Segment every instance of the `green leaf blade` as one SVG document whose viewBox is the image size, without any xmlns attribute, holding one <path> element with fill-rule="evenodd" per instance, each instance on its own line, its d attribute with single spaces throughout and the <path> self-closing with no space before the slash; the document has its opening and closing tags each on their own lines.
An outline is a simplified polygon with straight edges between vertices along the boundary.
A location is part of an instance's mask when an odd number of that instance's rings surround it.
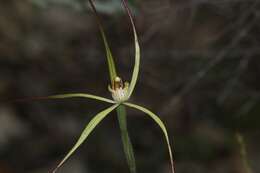
<svg viewBox="0 0 260 173">
<path fill-rule="evenodd" d="M 176 172 L 174 170 L 174 168 L 173 157 L 170 143 L 167 130 L 164 124 L 158 116 L 149 110 L 141 106 L 130 103 L 125 102 L 124 105 L 134 108 L 143 112 L 150 116 L 159 126 L 163 132 L 166 140 L 169 154 L 170 158 L 171 165 L 171 169 L 172 173 Z"/>
<path fill-rule="evenodd" d="M 123 0 L 123 5 L 126 10 L 128 16 L 129 16 L 133 31 L 134 35 L 135 51 L 135 62 L 133 71 L 131 81 L 129 86 L 128 97 L 129 98 L 130 98 L 133 92 L 138 78 L 140 66 L 140 47 L 138 39 L 138 37 L 136 29 L 132 15 L 130 10 L 125 0 Z"/>
<path fill-rule="evenodd" d="M 112 111 L 117 107 L 118 107 L 118 104 L 116 104 L 104 110 L 99 113 L 93 118 L 92 119 L 87 125 L 83 131 L 75 145 L 72 148 L 63 159 L 54 170 L 53 173 L 55 173 L 64 163 L 78 148 L 87 138 L 89 135 L 100 122 Z"/>
</svg>

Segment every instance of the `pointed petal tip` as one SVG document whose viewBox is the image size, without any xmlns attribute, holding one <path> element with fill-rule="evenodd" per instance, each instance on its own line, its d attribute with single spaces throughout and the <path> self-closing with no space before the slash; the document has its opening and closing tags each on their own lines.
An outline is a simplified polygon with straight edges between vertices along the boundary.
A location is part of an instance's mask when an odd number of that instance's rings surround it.
<svg viewBox="0 0 260 173">
<path fill-rule="evenodd" d="M 127 102 L 125 102 L 124 105 L 137 109 L 145 113 L 151 117 L 159 126 L 163 132 L 165 137 L 168 149 L 170 160 L 171 168 L 171 172 L 174 173 L 175 173 L 173 158 L 172 150 L 171 147 L 169 139 L 167 130 L 164 124 L 159 117 L 160 116 L 158 116 L 146 108 L 143 107 L 138 105 Z"/>
<path fill-rule="evenodd" d="M 61 161 L 53 170 L 48 173 L 56 173 L 60 167 L 61 167 L 63 163 Z"/>
<path fill-rule="evenodd" d="M 56 173 L 58 169 L 58 167 L 55 168 L 55 169 L 50 172 L 51 173 Z"/>
<path fill-rule="evenodd" d="M 91 120 L 87 125 L 81 134 L 77 142 L 76 143 L 63 159 L 58 165 L 52 172 L 52 173 L 56 173 L 56 172 L 68 159 L 81 145 L 87 138 L 89 135 L 102 120 L 111 112 L 117 107 L 120 105 L 118 104 L 114 104 L 114 105 L 100 112 L 95 116 Z"/>
</svg>

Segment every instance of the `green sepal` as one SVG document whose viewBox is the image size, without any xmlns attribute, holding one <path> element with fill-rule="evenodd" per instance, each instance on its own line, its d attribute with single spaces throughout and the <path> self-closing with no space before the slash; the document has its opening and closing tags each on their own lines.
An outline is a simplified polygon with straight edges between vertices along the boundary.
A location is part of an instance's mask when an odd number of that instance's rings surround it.
<svg viewBox="0 0 260 173">
<path fill-rule="evenodd" d="M 163 132 L 164 135 L 166 140 L 169 154 L 170 158 L 171 168 L 172 173 L 176 172 L 174 170 L 174 166 L 172 152 L 170 143 L 167 130 L 164 124 L 158 116 L 146 108 L 145 108 L 141 106 L 130 103 L 125 102 L 124 104 L 123 102 L 124 105 L 134 108 L 143 112 L 150 116 L 159 126 Z"/>
<path fill-rule="evenodd" d="M 91 120 L 87 125 L 83 131 L 75 145 L 72 148 L 68 153 L 58 165 L 54 170 L 53 173 L 55 173 L 64 163 L 78 148 L 87 138 L 89 135 L 100 122 L 112 111 L 117 107 L 118 107 L 118 104 L 116 104 L 104 110 L 99 113 L 92 119 Z"/>
<path fill-rule="evenodd" d="M 135 51 L 135 60 L 134 67 L 130 84 L 128 92 L 128 98 L 130 98 L 133 92 L 138 78 L 140 65 L 140 47 L 138 39 L 138 35 L 137 34 L 136 29 L 132 15 L 128 6 L 125 0 L 123 0 L 123 5 L 126 10 L 126 11 L 128 15 L 129 16 L 133 31 L 134 35 Z"/>
<path fill-rule="evenodd" d="M 92 0 L 89 0 L 91 6 L 93 10 L 96 17 L 96 18 L 99 28 L 104 44 L 106 52 L 106 54 L 108 65 L 109 72 L 111 83 L 112 85 L 113 81 L 117 75 L 116 69 L 114 61 L 111 50 L 106 37 L 103 27 L 101 23 L 101 20 L 98 14 L 94 4 Z"/>
</svg>

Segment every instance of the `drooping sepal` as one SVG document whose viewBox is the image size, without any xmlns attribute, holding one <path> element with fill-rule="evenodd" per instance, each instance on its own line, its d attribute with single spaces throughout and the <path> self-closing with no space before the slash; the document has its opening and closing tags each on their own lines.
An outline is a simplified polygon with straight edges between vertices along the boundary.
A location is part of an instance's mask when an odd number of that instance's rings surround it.
<svg viewBox="0 0 260 173">
<path fill-rule="evenodd" d="M 151 111 L 146 108 L 145 108 L 141 106 L 130 103 L 125 102 L 124 105 L 134 108 L 143 112 L 150 116 L 159 126 L 163 132 L 167 145 L 170 159 L 171 167 L 171 169 L 172 173 L 174 173 L 175 172 L 173 158 L 172 151 L 169 139 L 167 130 L 164 124 L 158 116 Z"/>
<path fill-rule="evenodd" d="M 100 122 L 112 111 L 117 107 L 118 107 L 118 104 L 116 104 L 102 111 L 95 116 L 87 125 L 83 131 L 79 138 L 75 144 L 72 148 L 63 159 L 53 171 L 53 173 L 55 173 L 64 163 L 80 146 L 87 138 L 89 135 Z"/>
</svg>

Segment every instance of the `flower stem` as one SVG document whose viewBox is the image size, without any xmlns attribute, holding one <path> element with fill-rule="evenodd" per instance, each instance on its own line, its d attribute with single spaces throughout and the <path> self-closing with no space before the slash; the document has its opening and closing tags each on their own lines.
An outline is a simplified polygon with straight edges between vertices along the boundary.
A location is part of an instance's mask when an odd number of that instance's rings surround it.
<svg viewBox="0 0 260 173">
<path fill-rule="evenodd" d="M 136 165 L 134 153 L 132 144 L 128 134 L 127 125 L 127 120 L 126 116 L 127 116 L 125 107 L 124 105 L 120 105 L 117 109 L 117 114 L 119 125 L 120 128 L 122 141 L 125 154 L 128 165 L 131 173 L 136 173 Z"/>
</svg>

